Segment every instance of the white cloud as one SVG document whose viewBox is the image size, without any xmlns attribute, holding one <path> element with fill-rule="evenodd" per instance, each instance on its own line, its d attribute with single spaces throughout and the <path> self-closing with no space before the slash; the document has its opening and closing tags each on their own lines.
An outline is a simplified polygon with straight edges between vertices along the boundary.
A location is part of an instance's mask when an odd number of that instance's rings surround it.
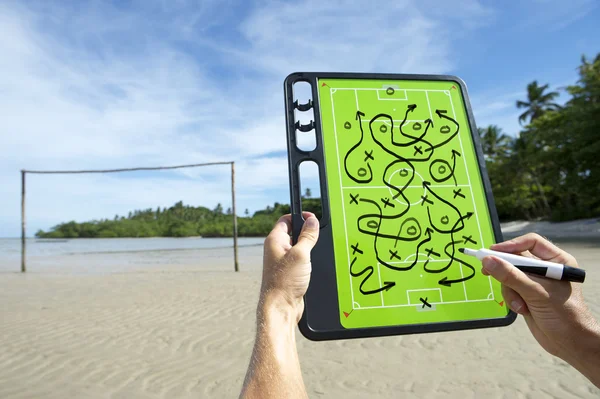
<svg viewBox="0 0 600 399">
<path fill-rule="evenodd" d="M 398 1 L 387 3 L 387 7 L 368 7 L 364 2 L 350 1 L 328 1 L 309 0 L 298 2 L 269 2 L 254 11 L 241 26 L 241 31 L 251 46 L 251 52 L 246 54 L 245 61 L 254 64 L 258 68 L 284 76 L 293 71 L 367 71 L 428 73 L 445 72 L 452 68 L 450 38 L 457 35 L 460 30 L 453 29 L 448 20 L 459 20 L 458 27 L 463 28 L 474 26 L 473 21 L 479 21 L 490 12 L 475 1 L 469 1 L 460 13 L 444 14 L 447 2 L 431 2 Z M 460 3 L 451 2 L 455 7 Z M 435 11 L 432 17 L 432 6 Z"/>
<path fill-rule="evenodd" d="M 19 169 L 77 169 L 184 164 L 225 160 L 237 161 L 239 208 L 254 210 L 276 200 L 288 202 L 287 163 L 285 156 L 260 158 L 264 154 L 286 151 L 282 80 L 288 74 L 297 70 L 407 72 L 449 72 L 453 66 L 453 39 L 468 33 L 494 15 L 478 2 L 398 1 L 379 7 L 365 7 L 363 2 L 310 2 L 264 2 L 253 8 L 245 2 L 137 2 L 131 7 L 100 2 L 82 3 L 76 7 L 61 3 L 39 2 L 35 3 L 5 2 L 0 7 L 0 145 L 2 152 L 0 182 L 1 235 L 18 234 Z M 210 206 L 230 199 L 227 168 L 205 170 L 181 170 L 174 173 L 192 180 L 92 175 L 30 179 L 30 225 L 43 228 L 62 220 L 106 217 L 132 209 L 169 205 L 178 200 Z M 241 6 L 248 7 L 243 16 L 238 12 Z M 461 12 L 448 14 L 460 5 Z"/>
</svg>

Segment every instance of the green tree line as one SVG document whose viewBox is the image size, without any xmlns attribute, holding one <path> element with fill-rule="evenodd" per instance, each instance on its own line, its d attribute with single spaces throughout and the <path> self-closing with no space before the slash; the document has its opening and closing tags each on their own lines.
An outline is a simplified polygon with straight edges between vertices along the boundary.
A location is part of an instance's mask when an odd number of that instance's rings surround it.
<svg viewBox="0 0 600 399">
<path fill-rule="evenodd" d="M 563 89 L 570 98 L 561 106 L 554 102 L 560 93 L 549 90 L 549 84 L 539 85 L 536 80 L 527 86 L 527 98 L 523 101 L 517 101 L 516 106 L 524 111 L 518 118 L 523 128 L 516 137 L 507 136 L 497 125 L 478 129 L 498 213 L 502 220 L 529 219 L 543 219 L 560 221 L 599 216 L 600 209 L 600 53 L 592 61 L 583 57 L 578 70 L 579 78 L 576 83 Z"/>
<path fill-rule="evenodd" d="M 55 226 L 48 231 L 39 230 L 35 235 L 39 238 L 110 238 L 133 237 L 187 237 L 192 236 L 215 237 L 229 237 L 233 234 L 231 209 L 224 210 L 220 204 L 211 210 L 205 207 L 196 207 L 185 205 L 181 201 L 169 208 L 138 210 L 131 212 L 126 216 L 116 216 L 112 219 L 105 219 L 79 223 L 72 221 Z M 272 206 L 268 206 L 263 210 L 257 211 L 251 217 L 246 209 L 244 217 L 238 217 L 238 236 L 250 237 L 255 236 L 262 237 L 268 234 L 279 217 L 290 212 L 290 205 L 276 203 Z M 303 209 L 312 212 L 321 217 L 321 200 L 314 198 L 303 198 Z"/>
</svg>

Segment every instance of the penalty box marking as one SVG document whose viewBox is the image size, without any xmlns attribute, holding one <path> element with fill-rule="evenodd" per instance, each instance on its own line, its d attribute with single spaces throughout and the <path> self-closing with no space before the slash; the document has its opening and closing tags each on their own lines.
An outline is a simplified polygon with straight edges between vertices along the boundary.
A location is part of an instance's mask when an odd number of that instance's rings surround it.
<svg viewBox="0 0 600 399">
<path fill-rule="evenodd" d="M 429 304 L 434 305 L 452 305 L 468 303 L 485 302 L 491 302 L 496 300 L 488 299 L 480 299 L 478 300 L 470 300 L 456 301 L 434 302 L 428 302 Z M 357 310 L 379 309 L 388 308 L 394 308 L 411 307 L 420 306 L 422 305 L 408 304 L 404 304 L 402 305 L 396 305 L 374 306 L 368 306 L 357 308 Z"/>
<path fill-rule="evenodd" d="M 410 296 L 410 292 L 419 292 L 434 291 L 438 291 L 440 299 L 440 302 L 435 302 L 433 301 L 429 302 L 430 304 L 443 303 L 444 303 L 442 295 L 442 292 L 440 288 L 428 288 L 424 289 L 418 289 L 406 290 L 407 297 L 408 301 L 408 305 L 416 305 L 411 303 Z M 420 306 L 421 304 L 422 303 L 418 304 Z"/>
</svg>

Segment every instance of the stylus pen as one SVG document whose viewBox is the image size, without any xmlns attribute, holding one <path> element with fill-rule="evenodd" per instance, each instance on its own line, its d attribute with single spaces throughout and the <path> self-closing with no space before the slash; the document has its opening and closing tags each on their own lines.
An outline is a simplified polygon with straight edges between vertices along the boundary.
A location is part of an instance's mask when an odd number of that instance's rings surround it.
<svg viewBox="0 0 600 399">
<path fill-rule="evenodd" d="M 585 270 L 578 268 L 552 262 L 534 259 L 522 256 L 500 252 L 482 248 L 477 250 L 466 248 L 461 248 L 458 250 L 466 255 L 473 256 L 481 260 L 485 257 L 491 255 L 505 260 L 524 272 L 552 279 L 559 280 L 583 283 L 586 275 Z"/>
</svg>

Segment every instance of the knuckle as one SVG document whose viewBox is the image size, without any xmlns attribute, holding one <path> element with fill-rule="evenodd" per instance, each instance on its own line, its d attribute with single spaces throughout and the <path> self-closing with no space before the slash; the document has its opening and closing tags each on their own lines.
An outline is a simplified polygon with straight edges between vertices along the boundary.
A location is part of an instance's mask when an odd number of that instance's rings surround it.
<svg viewBox="0 0 600 399">
<path fill-rule="evenodd" d="M 271 245 L 274 239 L 272 234 L 270 234 L 265 238 L 264 242 L 264 246 L 267 246 Z"/>
<path fill-rule="evenodd" d="M 301 237 L 308 240 L 312 242 L 316 242 L 317 240 L 317 235 L 315 232 L 311 231 L 305 231 L 301 233 Z"/>
<path fill-rule="evenodd" d="M 520 281 L 520 277 L 518 269 L 511 267 L 502 267 L 497 274 L 497 279 L 499 282 L 508 286 L 513 286 Z"/>
<path fill-rule="evenodd" d="M 507 269 L 503 269 L 499 276 L 499 280 L 501 283 L 510 285 L 510 284 L 515 282 L 518 281 L 518 277 L 516 273 L 516 269 L 514 268 L 509 268 Z"/>
<path fill-rule="evenodd" d="M 527 233 L 524 237 L 525 238 L 532 241 L 542 241 L 543 239 L 543 237 L 537 233 L 533 232 L 529 232 L 531 233 Z"/>
</svg>

